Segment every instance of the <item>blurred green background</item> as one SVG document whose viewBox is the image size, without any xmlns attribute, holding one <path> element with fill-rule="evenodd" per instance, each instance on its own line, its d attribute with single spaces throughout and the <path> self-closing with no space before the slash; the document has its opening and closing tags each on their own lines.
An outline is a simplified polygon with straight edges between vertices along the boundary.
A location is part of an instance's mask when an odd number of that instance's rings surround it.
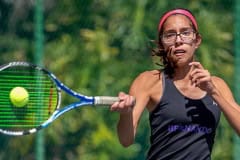
<svg viewBox="0 0 240 160">
<path fill-rule="evenodd" d="M 200 32 L 203 38 L 203 42 L 197 53 L 197 58 L 214 75 L 221 76 L 234 90 L 234 9 L 235 3 L 231 0 L 176 0 L 172 1 L 154 0 L 64 0 L 0 0 L 0 65 L 12 61 L 27 61 L 37 63 L 49 69 L 63 82 L 72 89 L 87 95 L 110 95 L 115 96 L 121 91 L 127 92 L 132 81 L 141 71 L 159 68 L 154 63 L 158 60 L 152 58 L 149 47 L 151 40 L 157 39 L 157 27 L 160 16 L 169 9 L 180 7 L 191 9 L 198 21 Z M 56 160 L 143 160 L 146 155 L 149 142 L 148 112 L 144 112 L 139 126 L 135 144 L 126 149 L 119 144 L 116 132 L 116 126 L 119 114 L 110 112 L 108 108 L 93 108 L 85 107 L 67 113 L 41 132 L 37 134 L 20 137 L 11 137 L 0 134 L 0 159 L 27 160 L 39 159 Z M 234 133 L 223 116 L 217 133 L 212 158 L 214 160 L 233 160 L 234 142 Z M 63 106 L 72 102 L 67 96 L 63 100 Z"/>
</svg>

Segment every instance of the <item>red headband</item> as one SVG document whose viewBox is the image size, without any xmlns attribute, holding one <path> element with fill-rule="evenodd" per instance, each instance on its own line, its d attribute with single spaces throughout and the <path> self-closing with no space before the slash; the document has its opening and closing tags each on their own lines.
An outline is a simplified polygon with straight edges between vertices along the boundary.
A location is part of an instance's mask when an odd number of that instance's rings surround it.
<svg viewBox="0 0 240 160">
<path fill-rule="evenodd" d="M 188 11 L 184 9 L 174 9 L 176 10 L 172 10 L 164 14 L 160 21 L 158 28 L 158 31 L 160 31 L 164 23 L 169 16 L 176 14 L 180 14 L 184 15 L 190 19 L 196 29 L 197 30 L 198 30 L 198 26 L 196 20 L 190 11 Z"/>
</svg>

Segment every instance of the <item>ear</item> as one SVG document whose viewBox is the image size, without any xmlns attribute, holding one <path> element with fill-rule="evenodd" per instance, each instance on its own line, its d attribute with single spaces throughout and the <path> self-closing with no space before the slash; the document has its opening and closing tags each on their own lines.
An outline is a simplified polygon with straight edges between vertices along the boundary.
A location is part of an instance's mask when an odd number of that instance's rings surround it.
<svg viewBox="0 0 240 160">
<path fill-rule="evenodd" d="M 200 45 L 202 41 L 202 36 L 198 33 L 196 36 L 195 44 L 196 44 L 195 48 L 197 49 Z"/>
</svg>

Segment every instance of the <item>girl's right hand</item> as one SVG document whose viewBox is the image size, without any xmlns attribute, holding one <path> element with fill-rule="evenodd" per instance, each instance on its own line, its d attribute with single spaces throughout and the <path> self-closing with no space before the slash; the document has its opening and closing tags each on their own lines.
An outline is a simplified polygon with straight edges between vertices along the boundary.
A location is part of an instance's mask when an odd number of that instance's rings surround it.
<svg viewBox="0 0 240 160">
<path fill-rule="evenodd" d="M 135 104 L 135 99 L 134 97 L 123 92 L 120 92 L 118 96 L 119 97 L 119 101 L 114 103 L 114 104 L 110 106 L 110 110 L 112 111 L 119 112 L 121 114 L 126 114 L 132 112 L 133 108 Z"/>
</svg>

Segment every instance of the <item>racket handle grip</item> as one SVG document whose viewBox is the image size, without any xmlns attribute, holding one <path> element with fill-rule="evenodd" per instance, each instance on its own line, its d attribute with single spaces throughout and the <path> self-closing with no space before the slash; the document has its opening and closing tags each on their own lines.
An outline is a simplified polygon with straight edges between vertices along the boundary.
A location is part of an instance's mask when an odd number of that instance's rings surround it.
<svg viewBox="0 0 240 160">
<path fill-rule="evenodd" d="M 94 105 L 111 105 L 116 102 L 120 100 L 119 99 L 118 97 L 104 96 L 98 96 L 94 97 L 95 101 L 94 100 Z"/>
</svg>

